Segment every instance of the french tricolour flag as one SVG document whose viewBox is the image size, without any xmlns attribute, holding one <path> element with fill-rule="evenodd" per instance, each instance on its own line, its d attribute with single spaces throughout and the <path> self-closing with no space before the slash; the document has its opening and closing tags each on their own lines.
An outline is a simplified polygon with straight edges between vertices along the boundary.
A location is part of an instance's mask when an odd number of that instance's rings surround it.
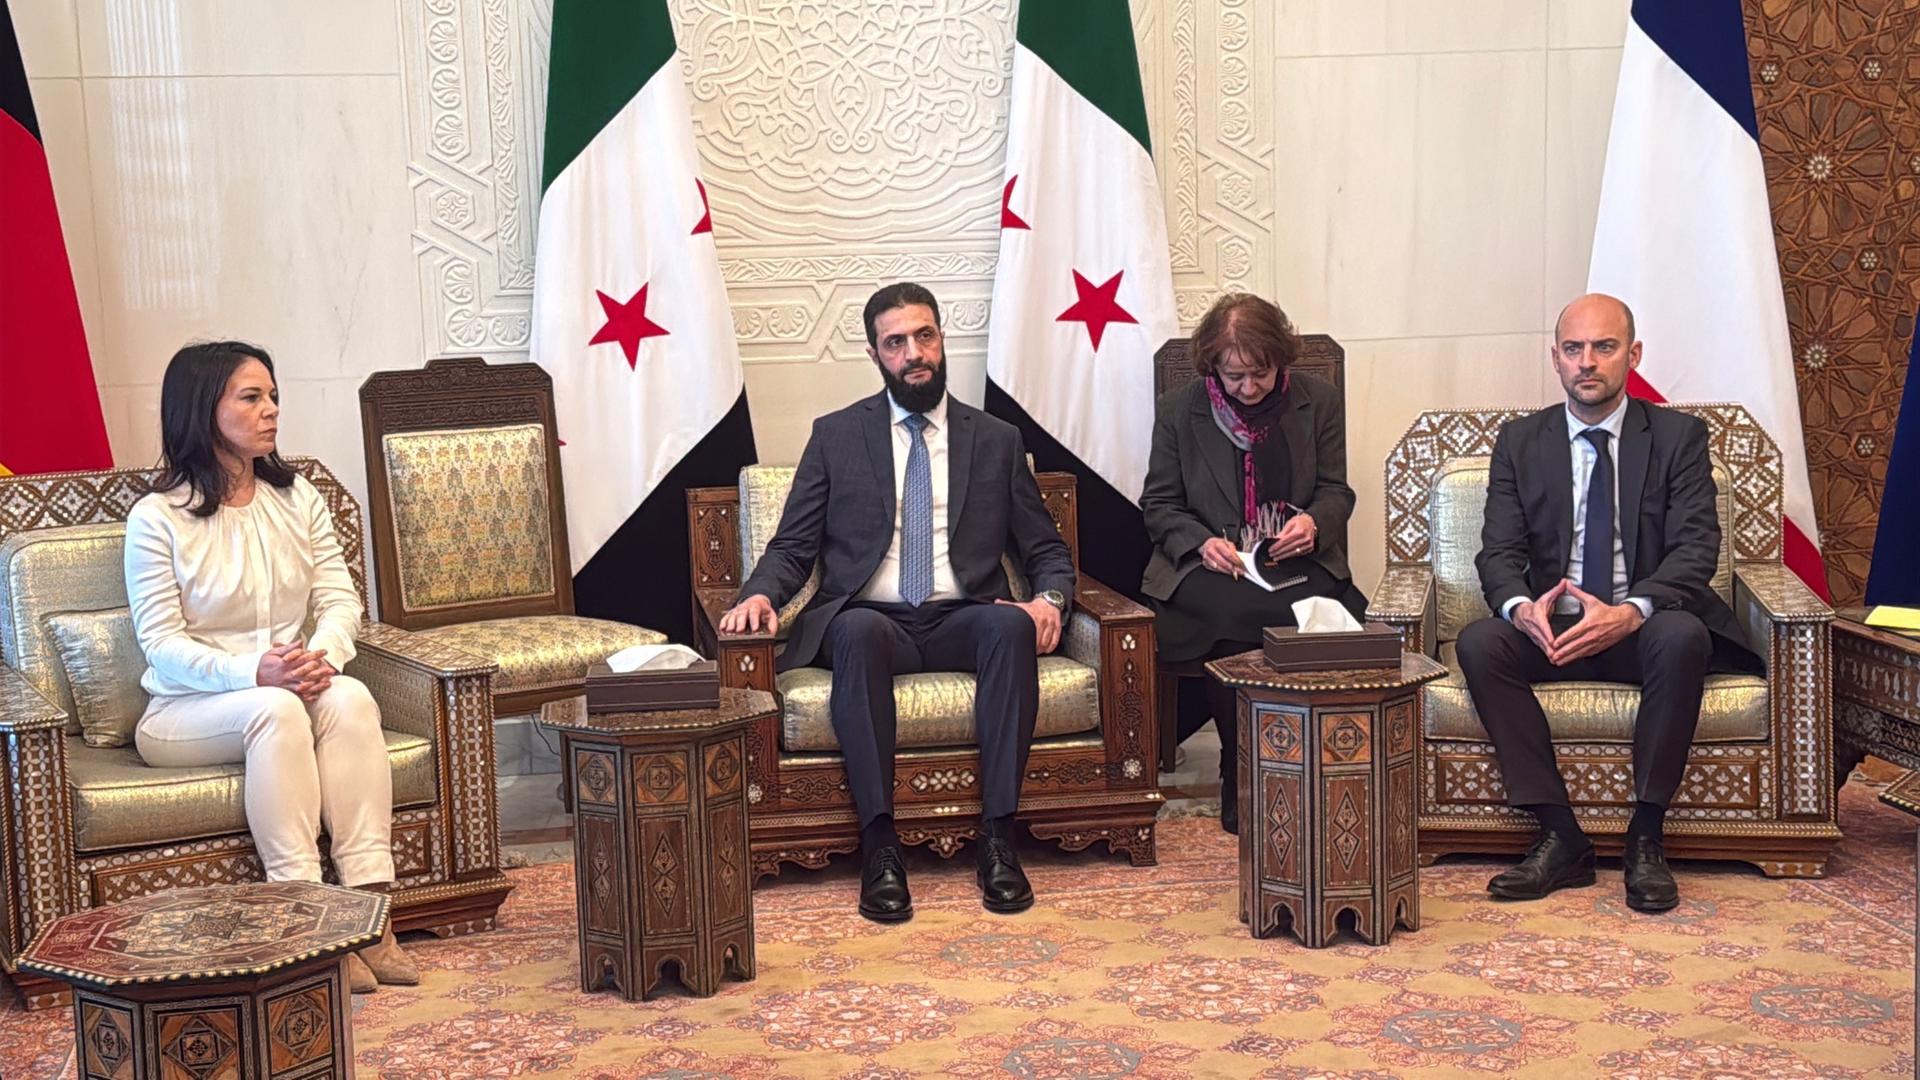
<svg viewBox="0 0 1920 1080">
<path fill-rule="evenodd" d="M 1741 403 L 1768 429 L 1784 456 L 1785 561 L 1818 595 L 1828 597 L 1811 497 L 1789 334 L 1757 130 L 1740 0 L 1635 0 L 1620 69 L 1590 266 L 1589 289 L 1621 297 L 1633 308 L 1646 352 L 1629 385 L 1635 395 L 1656 401 Z"/>
</svg>

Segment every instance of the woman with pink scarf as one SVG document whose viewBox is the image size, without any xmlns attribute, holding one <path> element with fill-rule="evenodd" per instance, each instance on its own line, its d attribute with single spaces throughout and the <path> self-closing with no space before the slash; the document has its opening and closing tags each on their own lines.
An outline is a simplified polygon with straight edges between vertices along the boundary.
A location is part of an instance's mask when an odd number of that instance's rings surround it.
<svg viewBox="0 0 1920 1080">
<path fill-rule="evenodd" d="M 1192 338 L 1192 356 L 1199 378 L 1160 397 L 1141 508 L 1153 548 L 1141 587 L 1156 609 L 1160 660 L 1171 662 L 1211 659 L 1259 647 L 1264 627 L 1293 625 L 1292 604 L 1311 595 L 1335 599 L 1360 619 L 1367 601 L 1353 585 L 1346 555 L 1348 522 L 1356 497 L 1346 481 L 1344 411 L 1339 389 L 1315 376 L 1290 370 L 1301 344 L 1292 324 L 1276 305 L 1249 294 L 1230 294 L 1221 298 L 1201 321 Z M 1235 722 L 1232 692 L 1209 678 L 1181 688 L 1180 735 L 1183 740 L 1212 716 L 1221 737 L 1222 826 L 1237 833 Z M 1247 580 L 1246 554 L 1271 592 Z"/>
</svg>

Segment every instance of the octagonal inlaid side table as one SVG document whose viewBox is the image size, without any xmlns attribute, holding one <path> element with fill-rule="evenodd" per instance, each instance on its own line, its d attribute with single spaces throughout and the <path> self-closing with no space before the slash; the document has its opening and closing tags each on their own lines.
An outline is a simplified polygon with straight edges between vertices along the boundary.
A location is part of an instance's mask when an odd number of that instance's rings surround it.
<svg viewBox="0 0 1920 1080">
<path fill-rule="evenodd" d="M 342 956 L 382 937 L 388 925 L 389 901 L 384 895 L 306 882 L 267 882 L 168 891 L 64 916 L 47 925 L 20 956 L 21 969 L 72 983 L 79 1075 L 84 1080 L 345 1078 L 354 1076 L 350 1002 L 342 974 Z"/>
<path fill-rule="evenodd" d="M 1239 718 L 1240 916 L 1256 938 L 1291 932 L 1307 947 L 1324 947 L 1336 935 L 1342 914 L 1352 915 L 1354 933 L 1371 944 L 1386 944 L 1398 926 L 1418 930 L 1417 802 L 1420 686 L 1445 674 L 1446 668 L 1423 655 L 1403 652 L 1400 668 L 1281 673 L 1268 666 L 1260 649 L 1209 662 L 1208 671 L 1235 689 Z"/>
<path fill-rule="evenodd" d="M 752 724 L 777 709 L 771 693 L 723 687 L 718 709 L 589 714 L 584 695 L 543 704 L 540 723 L 563 733 L 562 757 L 575 807 L 574 840 L 582 991 L 614 990 L 630 1001 L 650 998 L 673 965 L 682 984 L 697 996 L 711 996 L 727 976 L 752 981 L 755 973 L 747 785 L 746 733 Z"/>
</svg>

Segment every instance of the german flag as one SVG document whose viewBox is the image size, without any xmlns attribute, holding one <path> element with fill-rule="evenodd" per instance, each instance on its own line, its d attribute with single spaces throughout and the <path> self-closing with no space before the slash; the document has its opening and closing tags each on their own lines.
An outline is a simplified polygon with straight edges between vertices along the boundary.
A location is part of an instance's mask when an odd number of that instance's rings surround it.
<svg viewBox="0 0 1920 1080">
<path fill-rule="evenodd" d="M 46 158 L 8 2 L 0 0 L 0 233 L 5 253 L 0 259 L 0 475 L 111 467 L 112 459 Z"/>
</svg>

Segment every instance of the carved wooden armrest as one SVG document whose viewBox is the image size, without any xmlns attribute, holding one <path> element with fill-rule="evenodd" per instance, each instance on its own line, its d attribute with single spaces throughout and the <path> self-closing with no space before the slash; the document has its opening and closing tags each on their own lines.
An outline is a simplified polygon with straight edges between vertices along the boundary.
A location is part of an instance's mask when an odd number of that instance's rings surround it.
<svg viewBox="0 0 1920 1080">
<path fill-rule="evenodd" d="M 700 616 L 704 623 L 704 628 L 712 633 L 714 639 L 722 646 L 745 646 L 777 642 L 776 634 L 771 633 L 727 633 L 719 629 L 721 617 L 733 606 L 735 591 L 727 588 L 696 588 Z"/>
<path fill-rule="evenodd" d="M 1769 621 L 1778 623 L 1829 622 L 1834 616 L 1833 609 L 1784 564 L 1776 562 L 1742 562 L 1734 567 L 1735 601 L 1740 608 L 1755 607 Z"/>
<path fill-rule="evenodd" d="M 780 641 L 773 633 L 725 633 L 719 630 L 720 617 L 733 605 L 734 589 L 696 587 L 697 615 L 700 625 L 695 628 L 696 640 L 712 642 L 721 685 L 725 687 L 759 689 L 777 694 L 774 682 L 774 657 Z"/>
<path fill-rule="evenodd" d="M 383 727 L 431 740 L 440 763 L 440 804 L 448 807 L 453 875 L 458 878 L 497 871 L 500 861 L 493 695 L 491 681 L 498 668 L 494 661 L 386 624 L 371 622 L 362 625 L 356 657 L 345 671 L 366 683 L 381 710 Z"/>
<path fill-rule="evenodd" d="M 1436 648 L 1434 576 L 1430 567 L 1423 565 L 1397 565 L 1388 567 L 1366 611 L 1366 619 L 1394 626 L 1401 634 L 1406 647 L 1411 650 L 1433 655 Z"/>
<path fill-rule="evenodd" d="M 380 707 L 383 727 L 442 743 L 439 718 L 442 707 L 451 699 L 454 711 L 462 707 L 460 694 L 452 692 L 463 686 L 470 691 L 477 685 L 487 701 L 486 724 L 491 725 L 491 679 L 497 670 L 496 662 L 390 625 L 370 621 L 364 624 L 356 641 L 357 653 L 342 672 L 365 682 Z M 462 718 L 450 713 L 450 722 Z"/>
<path fill-rule="evenodd" d="M 1835 811 L 1832 732 L 1832 657 L 1829 624 L 1835 613 L 1783 563 L 1769 562 L 1738 562 L 1734 569 L 1735 616 L 1747 634 L 1747 643 L 1766 660 L 1771 729 L 1780 781 L 1780 812 L 1782 819 L 1833 823 Z"/>
<path fill-rule="evenodd" d="M 59 706 L 47 698 L 17 671 L 6 665 L 0 663 L 0 733 L 11 734 L 47 729 L 58 731 L 63 728 L 68 716 Z"/>
<path fill-rule="evenodd" d="M 1076 588 L 1075 608 L 1063 633 L 1062 653 L 1097 670 L 1102 736 L 1106 749 L 1106 770 L 1112 782 L 1149 788 L 1157 784 L 1158 739 L 1157 714 L 1153 707 L 1156 643 L 1153 611 L 1094 579 L 1082 575 Z"/>
<path fill-rule="evenodd" d="M 356 642 L 359 654 L 356 663 L 370 652 L 442 678 L 481 675 L 491 676 L 498 671 L 497 663 L 489 659 L 391 625 L 377 622 L 366 622 L 362 627 Z"/>
<path fill-rule="evenodd" d="M 44 924 L 81 906 L 75 869 L 70 797 L 67 788 L 66 713 L 12 668 L 0 663 L 0 742 L 0 835 L 0 887 L 6 898 L 0 905 L 0 969 L 11 971 L 22 948 Z"/>
<path fill-rule="evenodd" d="M 1152 611 L 1099 582 L 1082 576 L 1076 589 L 1075 604 L 1062 631 L 1059 654 L 1098 671 L 1102 668 L 1102 634 L 1125 632 L 1132 624 L 1153 618 Z"/>
<path fill-rule="evenodd" d="M 1154 615 L 1151 609 L 1132 601 L 1122 594 L 1082 574 L 1076 590 L 1074 612 L 1087 612 L 1101 623 L 1131 619 L 1150 618 Z"/>
</svg>

